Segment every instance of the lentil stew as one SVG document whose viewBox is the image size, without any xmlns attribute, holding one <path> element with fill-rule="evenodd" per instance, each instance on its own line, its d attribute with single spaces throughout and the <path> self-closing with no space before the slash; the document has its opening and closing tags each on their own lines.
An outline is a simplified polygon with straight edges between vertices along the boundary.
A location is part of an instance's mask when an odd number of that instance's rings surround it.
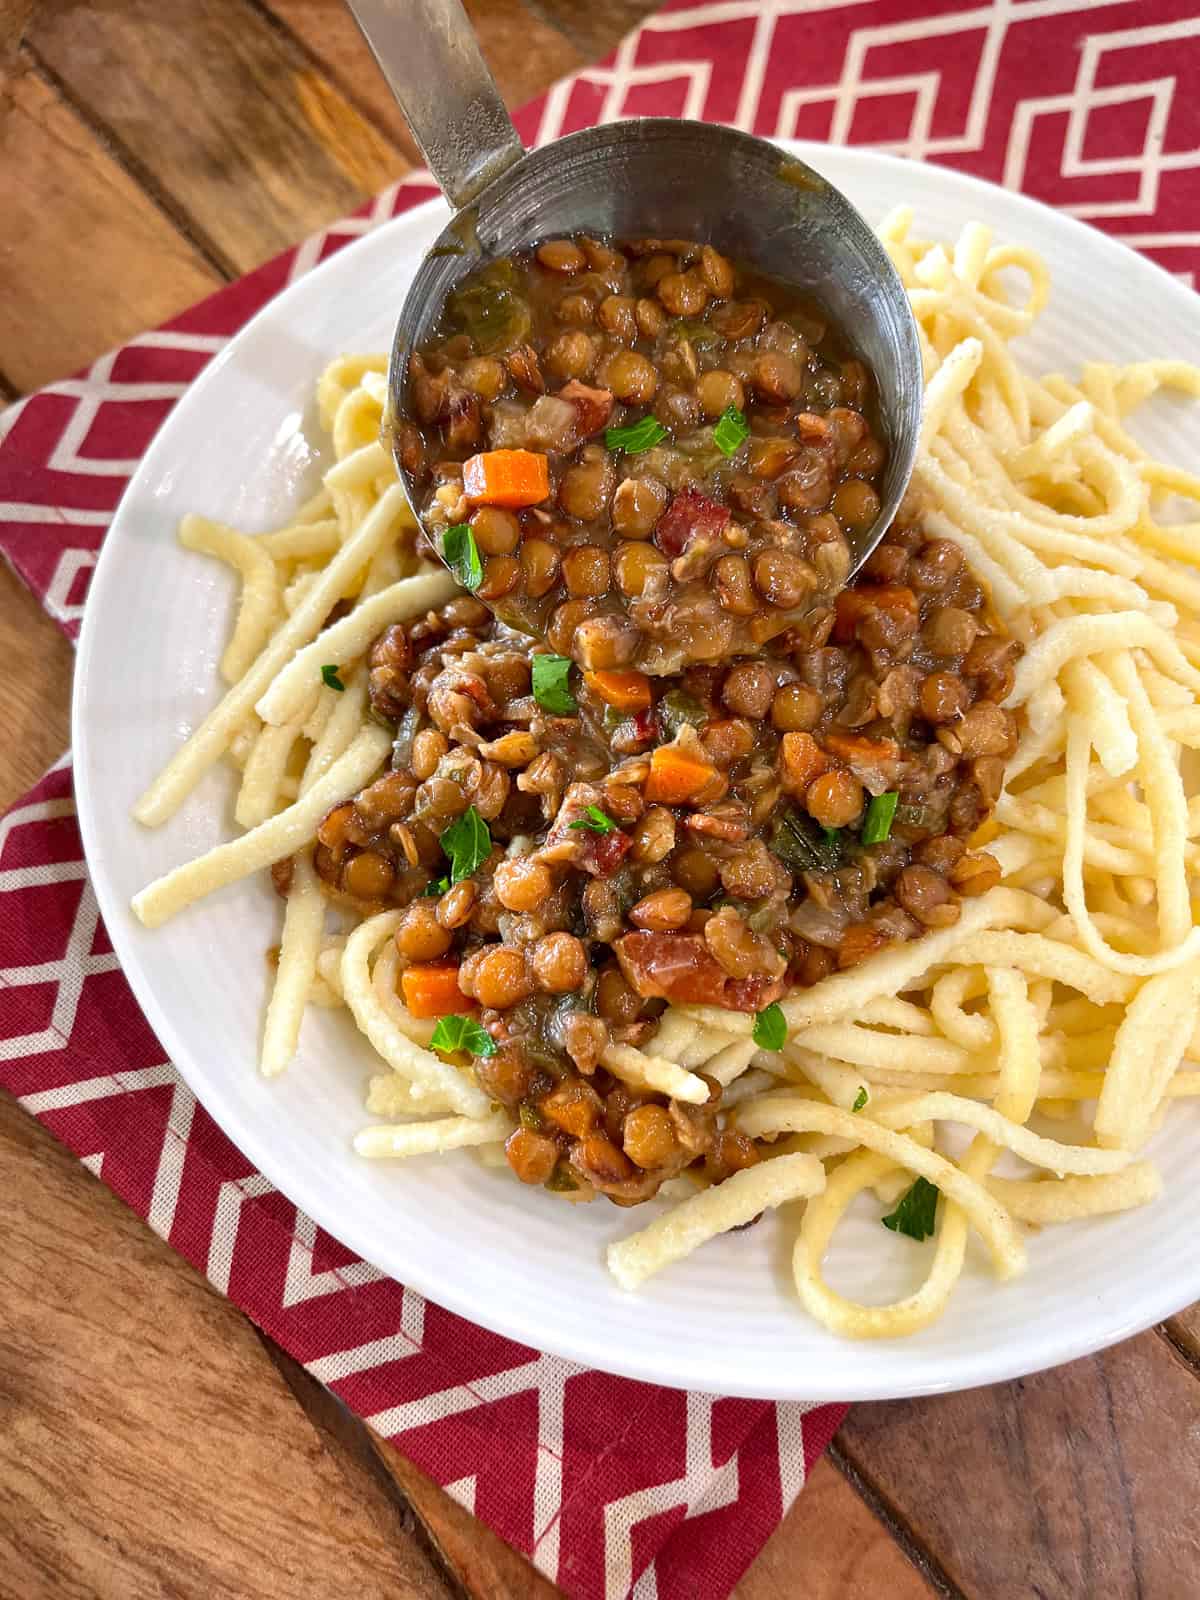
<svg viewBox="0 0 1200 1600">
<path fill-rule="evenodd" d="M 719 1084 L 702 1107 L 630 1088 L 602 1065 L 610 1043 L 649 1047 L 668 1003 L 697 1001 L 760 1014 L 787 991 L 958 919 L 961 901 L 999 882 L 997 862 L 970 844 L 997 799 L 1018 730 L 1004 707 L 1019 647 L 1001 631 L 957 546 L 903 520 L 892 528 L 855 583 L 772 639 L 768 653 L 655 678 L 633 669 L 583 670 L 497 619 L 469 594 L 418 621 L 386 629 L 369 653 L 371 707 L 396 730 L 392 768 L 322 820 L 314 862 L 328 896 L 360 915 L 405 906 L 396 937 L 404 1002 L 415 1017 L 473 1016 L 474 1054 L 459 1056 L 494 1100 L 519 1112 L 507 1157 L 522 1181 L 634 1205 L 695 1162 L 717 1181 L 758 1158 L 757 1147 L 722 1114 Z"/>
<path fill-rule="evenodd" d="M 449 298 L 436 339 L 410 359 L 409 415 L 396 422 L 396 453 L 414 483 L 425 532 L 464 583 L 504 619 L 590 670 L 640 669 L 657 675 L 756 651 L 843 587 L 852 564 L 847 536 L 869 529 L 878 516 L 886 451 L 876 428 L 873 376 L 818 305 L 701 243 L 651 238 L 622 243 L 565 237 L 487 264 L 467 277 Z"/>
</svg>

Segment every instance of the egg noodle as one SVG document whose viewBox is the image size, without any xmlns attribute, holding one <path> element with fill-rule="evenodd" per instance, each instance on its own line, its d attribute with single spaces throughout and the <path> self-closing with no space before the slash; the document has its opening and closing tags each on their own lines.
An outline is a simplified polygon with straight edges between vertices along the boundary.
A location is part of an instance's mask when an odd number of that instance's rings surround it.
<svg viewBox="0 0 1200 1600">
<path fill-rule="evenodd" d="M 1169 360 L 1085 365 L 1078 380 L 1023 375 L 1008 348 L 1046 305 L 1050 273 L 1035 252 L 971 223 L 951 246 L 915 238 L 910 209 L 898 208 L 879 229 L 917 316 L 926 374 L 924 425 L 914 485 L 924 528 L 959 545 L 1023 652 L 1008 701 L 1023 730 L 993 817 L 974 839 L 1000 861 L 1003 883 L 964 905 L 956 925 L 891 948 L 782 1001 L 789 1036 L 779 1053 L 757 1048 L 751 1015 L 698 1006 L 669 1009 L 647 1051 L 610 1044 L 603 1065 L 628 1084 L 699 1104 L 709 1095 L 700 1071 L 724 1086 L 723 1113 L 770 1151 L 767 1159 L 712 1188 L 687 1174 L 664 1187 L 670 1201 L 647 1227 L 608 1247 L 608 1267 L 627 1289 L 767 1209 L 803 1200 L 792 1262 L 799 1300 L 825 1327 L 852 1338 L 910 1334 L 940 1316 L 962 1270 L 969 1231 L 978 1233 L 999 1279 L 1025 1270 L 1025 1229 L 1110 1213 L 1153 1201 L 1160 1177 L 1141 1153 L 1174 1099 L 1200 1094 L 1200 1006 L 1200 933 L 1191 896 L 1200 860 L 1200 795 L 1184 784 L 1200 742 L 1200 521 L 1159 520 L 1171 498 L 1200 504 L 1200 478 L 1148 458 L 1123 426 L 1127 414 L 1161 387 L 1200 397 L 1200 369 Z M 428 1048 L 433 1025 L 410 1017 L 398 996 L 397 910 L 334 934 L 313 865 L 314 830 L 331 806 L 354 795 L 390 757 L 391 735 L 369 716 L 365 653 L 380 630 L 445 604 L 458 590 L 445 571 L 424 561 L 380 429 L 387 394 L 384 356 L 343 356 L 321 376 L 316 399 L 336 457 L 319 491 L 284 528 L 253 537 L 193 515 L 179 529 L 183 546 L 230 563 L 241 579 L 241 605 L 219 669 L 230 688 L 138 803 L 133 815 L 148 826 L 166 822 L 208 768 L 227 756 L 242 774 L 234 815 L 245 832 L 150 884 L 132 902 L 139 919 L 153 927 L 213 890 L 291 855 L 293 867 L 259 1067 L 277 1075 L 293 1056 L 306 1003 L 345 1008 L 381 1058 L 355 1148 L 365 1158 L 408 1156 L 475 1146 L 493 1163 L 515 1119 L 492 1105 L 469 1073 Z M 821 1266 L 841 1216 L 864 1189 L 890 1207 L 919 1178 L 940 1192 L 922 1287 L 890 1305 L 857 1304 L 827 1286 Z M 321 680 L 327 663 L 338 662 L 342 690 Z"/>
</svg>

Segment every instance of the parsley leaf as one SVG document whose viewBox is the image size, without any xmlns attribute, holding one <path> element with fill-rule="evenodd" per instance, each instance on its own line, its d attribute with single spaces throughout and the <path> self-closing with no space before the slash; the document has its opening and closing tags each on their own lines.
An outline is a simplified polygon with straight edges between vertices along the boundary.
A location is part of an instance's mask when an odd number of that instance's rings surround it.
<svg viewBox="0 0 1200 1600">
<path fill-rule="evenodd" d="M 752 1033 L 753 1040 L 761 1048 L 771 1051 L 780 1051 L 787 1039 L 787 1022 L 779 1003 L 773 1003 L 757 1014 Z"/>
<path fill-rule="evenodd" d="M 461 523 L 446 528 L 442 536 L 442 553 L 445 563 L 459 583 L 471 590 L 477 589 L 483 581 L 483 565 L 473 533 L 467 524 Z"/>
<path fill-rule="evenodd" d="M 578 711 L 577 702 L 569 686 L 570 671 L 573 664 L 569 657 L 550 654 L 539 654 L 532 657 L 532 689 L 536 702 L 551 713 L 563 715 Z"/>
<path fill-rule="evenodd" d="M 884 1226 L 920 1242 L 933 1234 L 939 1190 L 920 1175 L 900 1199 L 893 1213 L 881 1219 Z"/>
<path fill-rule="evenodd" d="M 471 1018 L 457 1014 L 449 1014 L 439 1018 L 430 1041 L 432 1048 L 448 1053 L 464 1050 L 478 1057 L 491 1057 L 496 1051 L 496 1045 L 492 1037 L 480 1023 Z"/>
<path fill-rule="evenodd" d="M 868 1093 L 865 1086 L 860 1086 L 858 1093 L 851 1107 L 852 1112 L 857 1112 L 863 1109 L 868 1103 Z"/>
<path fill-rule="evenodd" d="M 344 691 L 345 685 L 339 676 L 339 667 L 335 664 L 326 664 L 321 667 L 321 674 L 324 684 L 334 690 L 340 692 Z"/>
<path fill-rule="evenodd" d="M 872 798 L 868 807 L 861 833 L 861 841 L 865 846 L 885 842 L 889 837 L 899 798 L 898 793 L 893 791 Z"/>
<path fill-rule="evenodd" d="M 448 877 L 443 876 L 430 881 L 422 892 L 422 898 L 439 897 L 449 889 L 450 885 Z"/>
<path fill-rule="evenodd" d="M 821 828 L 804 812 L 785 802 L 777 807 L 768 846 L 792 872 L 799 872 L 835 869 L 845 863 L 847 838 L 845 830 Z"/>
<path fill-rule="evenodd" d="M 749 434 L 749 426 L 742 411 L 730 404 L 722 413 L 713 429 L 713 441 L 726 457 L 732 457 L 745 441 Z"/>
<path fill-rule="evenodd" d="M 625 425 L 605 428 L 605 446 L 611 450 L 622 450 L 630 454 L 643 452 L 655 446 L 668 437 L 668 430 L 652 416 L 647 416 L 636 422 Z"/>
<path fill-rule="evenodd" d="M 440 846 L 451 862 L 450 883 L 455 884 L 471 876 L 486 860 L 491 852 L 492 842 L 488 825 L 472 804 L 464 813 L 447 827 L 440 836 Z"/>
<path fill-rule="evenodd" d="M 580 830 L 584 829 L 603 835 L 616 831 L 617 825 L 606 813 L 593 803 L 586 807 L 586 815 L 568 824 L 570 830 Z"/>
</svg>

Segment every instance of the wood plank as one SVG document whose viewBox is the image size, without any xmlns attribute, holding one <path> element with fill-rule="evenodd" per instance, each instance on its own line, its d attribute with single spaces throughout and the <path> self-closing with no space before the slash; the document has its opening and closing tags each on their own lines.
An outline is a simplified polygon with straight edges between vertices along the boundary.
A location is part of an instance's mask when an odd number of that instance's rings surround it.
<svg viewBox="0 0 1200 1600">
<path fill-rule="evenodd" d="M 295 35 L 324 72 L 367 118 L 417 165 L 423 161 L 401 113 L 358 28 L 341 0 L 264 0 L 270 9 Z M 506 104 L 513 110 L 544 91 L 552 82 L 582 65 L 584 58 L 558 28 L 549 25 L 521 0 L 465 0 L 465 7 L 478 36 L 483 53 Z"/>
<path fill-rule="evenodd" d="M 561 1591 L 534 1569 L 527 1559 L 457 1503 L 417 1467 L 398 1453 L 387 1441 L 367 1431 L 379 1460 L 422 1522 L 448 1569 L 454 1572 L 471 1600 L 566 1600 Z"/>
<path fill-rule="evenodd" d="M 105 131 L 141 183 L 186 224 L 213 257 L 231 272 L 243 272 L 353 208 L 408 169 L 407 160 L 315 67 L 295 43 L 247 0 L 193 0 L 187 5 L 162 6 L 158 0 L 133 0 L 89 9 L 86 28 L 72 0 L 48 0 L 37 10 L 27 35 L 31 47 L 73 98 Z"/>
<path fill-rule="evenodd" d="M 11 69 L 16 60 L 24 32 L 33 8 L 33 0 L 0 0 L 0 75 Z M 2 95 L 0 97 L 0 120 L 3 116 Z"/>
<path fill-rule="evenodd" d="M 249 1323 L 7 1096 L 0 1096 L 0 1190 L 6 1197 L 6 1240 L 0 1259 L 0 1504 L 0 1591 L 29 1600 L 138 1600 L 167 1595 L 208 1600 L 341 1595 L 449 1600 L 453 1593 L 376 1485 L 326 1448 L 275 1369 Z"/>
<path fill-rule="evenodd" d="M 815 1467 L 787 1518 L 772 1535 L 731 1596 L 731 1600 L 794 1600 L 800 1593 L 807 1600 L 937 1600 L 938 1592 L 908 1559 L 884 1525 L 826 1456 Z"/>
<path fill-rule="evenodd" d="M 1150 1331 L 1107 1352 L 1011 1384 L 913 1402 L 863 1404 L 853 1407 L 839 1435 L 839 1447 L 864 1479 L 966 1595 L 985 1600 L 1037 1595 L 1038 1600 L 1073 1600 L 1102 1593 L 1109 1600 L 1183 1600 L 1200 1592 L 1200 1526 L 1194 1488 L 1200 1476 L 1200 1383 L 1160 1336 Z"/>
<path fill-rule="evenodd" d="M 587 4 L 580 4 L 578 0 L 531 0 L 531 4 L 544 18 L 562 31 L 588 60 L 596 60 L 608 55 L 620 40 L 660 7 L 663 0 L 587 0 Z"/>
<path fill-rule="evenodd" d="M 1162 1327 L 1167 1338 L 1176 1346 L 1184 1357 L 1196 1364 L 1200 1369 L 1200 1303 L 1196 1303 L 1168 1321 Z"/>
<path fill-rule="evenodd" d="M 0 728 L 4 728 L 5 756 L 0 769 L 0 812 L 26 793 L 69 744 L 69 707 L 73 652 L 70 643 L 47 616 L 34 596 L 6 566 L 0 569 L 0 657 L 6 665 L 0 676 Z"/>
<path fill-rule="evenodd" d="M 27 70 L 12 79 L 0 170 L 0 204 L 8 243 L 0 255 L 0 371 L 22 392 L 61 377 L 142 329 L 166 319 L 219 285 L 219 275 L 177 231 L 97 141 L 68 106 L 35 72 Z"/>
</svg>

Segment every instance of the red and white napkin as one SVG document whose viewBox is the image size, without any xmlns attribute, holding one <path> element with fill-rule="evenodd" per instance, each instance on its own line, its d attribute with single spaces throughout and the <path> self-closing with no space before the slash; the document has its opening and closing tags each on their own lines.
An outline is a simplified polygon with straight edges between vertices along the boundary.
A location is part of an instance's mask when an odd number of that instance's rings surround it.
<svg viewBox="0 0 1200 1600">
<path fill-rule="evenodd" d="M 164 1055 L 132 998 L 99 922 L 75 821 L 68 755 L 0 823 L 0 1083 L 294 1357 L 577 1600 L 723 1600 L 785 1513 L 839 1422 L 844 1408 L 735 1400 L 664 1390 L 576 1367 L 463 1322 L 354 1257 L 279 1194 L 221 1133 Z M 1189 280 L 1200 267 L 1200 23 L 1192 0 L 999 0 L 970 6 L 950 0 L 677 0 L 628 37 L 608 61 L 565 80 L 516 118 L 528 144 L 623 115 L 678 114 L 734 123 L 762 134 L 860 143 L 946 164 L 1010 185 L 1099 224 Z M 212 354 L 271 296 L 345 243 L 433 193 L 428 177 L 415 177 L 182 315 L 0 414 L 0 550 L 70 637 L 76 634 L 97 552 L 122 490 L 159 424 Z"/>
</svg>

